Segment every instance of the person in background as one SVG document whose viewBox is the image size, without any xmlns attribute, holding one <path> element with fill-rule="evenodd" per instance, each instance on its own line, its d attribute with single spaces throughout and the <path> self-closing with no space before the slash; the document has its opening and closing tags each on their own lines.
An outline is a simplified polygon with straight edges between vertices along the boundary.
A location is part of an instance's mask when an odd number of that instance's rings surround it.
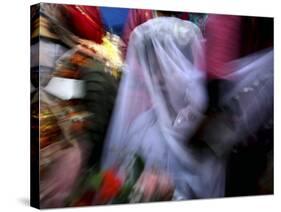
<svg viewBox="0 0 281 212">
<path fill-rule="evenodd" d="M 40 141 L 45 145 L 41 145 L 40 154 L 44 174 L 40 180 L 40 199 L 42 208 L 59 207 L 65 206 L 72 194 L 76 192 L 76 187 L 83 178 L 86 171 L 90 168 L 99 166 L 100 155 L 103 147 L 103 139 L 114 101 L 114 97 L 117 87 L 118 70 L 122 67 L 122 59 L 118 44 L 118 39 L 114 36 L 106 32 L 103 26 L 99 12 L 99 8 L 89 6 L 67 5 L 41 3 L 41 7 L 40 15 L 46 19 L 48 28 L 60 43 L 63 43 L 68 49 L 64 52 L 58 52 L 54 51 L 56 57 L 52 57 L 52 73 L 46 84 L 39 89 L 40 99 L 46 106 L 46 110 L 42 107 L 40 114 L 41 118 L 46 118 L 41 127 L 44 129 L 51 129 L 56 132 L 58 127 L 63 136 L 56 136 L 60 139 L 53 139 L 53 134 L 46 132 Z M 66 85 L 73 82 L 76 82 L 72 89 L 65 89 Z M 56 121 L 61 124 L 57 127 L 55 126 Z M 79 86 L 82 82 L 86 85 L 83 87 Z M 49 119 L 53 116 L 54 121 L 50 122 Z"/>
<path fill-rule="evenodd" d="M 253 17 L 226 15 L 221 15 L 209 14 L 206 23 L 206 71 L 208 78 L 209 105 L 207 115 L 216 117 L 219 114 L 228 117 L 228 121 L 222 122 L 221 123 L 226 136 L 228 132 L 237 130 L 243 126 L 251 131 L 239 132 L 246 137 L 240 139 L 236 138 L 237 145 L 230 155 L 228 169 L 226 191 L 226 196 L 232 196 L 251 195 L 261 193 L 273 193 L 272 180 L 272 154 L 273 142 L 272 133 L 273 127 L 272 123 L 273 117 L 273 24 L 273 18 Z M 228 113 L 222 107 L 222 96 L 232 96 L 232 101 L 228 103 Z M 226 137 L 223 142 L 222 149 L 231 144 Z M 262 179 L 267 179 L 267 184 L 259 185 L 261 181 L 266 182 Z M 233 126 L 230 131 L 228 126 L 230 122 Z M 221 122 L 219 118 L 213 120 L 217 123 Z M 243 125 L 242 118 L 249 124 Z M 240 133 L 232 133 L 233 137 Z M 216 139 L 215 143 L 219 143 L 220 139 Z M 252 116 L 253 111 L 257 112 Z M 269 100 L 264 101 L 265 97 Z"/>
</svg>

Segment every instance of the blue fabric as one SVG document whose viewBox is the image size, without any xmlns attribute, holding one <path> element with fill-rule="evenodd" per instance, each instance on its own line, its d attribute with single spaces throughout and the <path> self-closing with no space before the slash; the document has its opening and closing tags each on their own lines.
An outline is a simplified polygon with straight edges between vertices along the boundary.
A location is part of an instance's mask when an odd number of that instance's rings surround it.
<svg viewBox="0 0 281 212">
<path fill-rule="evenodd" d="M 104 25 L 105 25 L 106 30 L 112 33 L 119 35 L 119 36 L 122 35 L 123 30 L 125 22 L 126 22 L 128 14 L 128 10 L 130 9 L 122 8 L 118 8 L 104 7 L 100 7 L 100 10 Z"/>
</svg>

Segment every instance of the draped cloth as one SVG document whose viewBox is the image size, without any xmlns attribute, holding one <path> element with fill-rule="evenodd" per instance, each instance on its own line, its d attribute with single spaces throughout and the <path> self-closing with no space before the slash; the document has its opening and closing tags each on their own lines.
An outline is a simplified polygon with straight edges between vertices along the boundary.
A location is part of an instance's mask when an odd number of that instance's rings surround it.
<svg viewBox="0 0 281 212">
<path fill-rule="evenodd" d="M 204 44 L 202 35 L 198 27 L 191 22 L 171 17 L 159 17 L 146 22 L 135 29 L 130 38 L 123 76 L 121 81 L 115 107 L 106 139 L 102 161 L 102 165 L 104 169 L 114 166 L 119 168 L 119 176 L 126 178 L 127 168 L 135 153 L 139 154 L 145 161 L 145 169 L 158 169 L 169 175 L 175 186 L 174 199 L 183 199 L 217 197 L 224 195 L 224 161 L 220 159 L 207 147 L 197 149 L 190 144 L 190 139 L 203 117 L 207 102 L 204 71 L 200 70 L 200 66 L 204 60 Z"/>
<path fill-rule="evenodd" d="M 124 27 L 123 35 L 122 38 L 125 44 L 124 54 L 125 53 L 126 54 L 130 36 L 133 30 L 139 25 L 140 25 L 145 22 L 156 17 L 156 12 L 155 10 L 139 9 L 130 9 L 128 15 L 127 21 Z M 178 15 L 178 18 L 180 18 L 184 20 L 188 20 L 189 19 L 189 15 L 187 12 L 183 12 Z"/>
<path fill-rule="evenodd" d="M 267 128 L 272 124 L 268 124 L 273 120 L 273 103 L 274 99 L 273 94 L 274 75 L 273 66 L 273 48 L 268 48 L 240 58 L 224 64 L 224 69 L 233 70 L 230 74 L 221 75 L 228 82 L 219 86 L 218 87 L 218 104 L 220 113 L 215 114 L 215 116 L 210 118 L 208 125 L 205 126 L 204 131 L 200 131 L 200 135 L 218 156 L 224 155 L 228 155 L 235 145 L 240 145 L 244 142 L 245 145 L 250 136 L 256 135 L 257 131 L 263 128 Z"/>
</svg>

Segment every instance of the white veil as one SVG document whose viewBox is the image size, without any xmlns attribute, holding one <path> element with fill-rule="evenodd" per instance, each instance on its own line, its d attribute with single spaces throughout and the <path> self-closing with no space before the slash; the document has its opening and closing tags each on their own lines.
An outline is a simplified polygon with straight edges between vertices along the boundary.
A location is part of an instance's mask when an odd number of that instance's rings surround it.
<svg viewBox="0 0 281 212">
<path fill-rule="evenodd" d="M 189 140 L 202 118 L 207 102 L 207 98 L 204 84 L 205 80 L 204 73 L 200 68 L 204 59 L 204 41 L 199 28 L 191 22 L 169 17 L 163 17 L 150 20 L 139 26 L 134 30 L 130 38 L 123 76 L 121 81 L 112 119 L 105 143 L 102 166 L 106 168 L 116 165 L 123 167 L 130 162 L 135 151 L 145 159 L 146 167 L 155 166 L 168 172 L 173 179 L 177 187 L 183 189 L 182 194 L 185 198 L 191 198 L 191 193 L 201 197 L 213 195 L 216 190 L 207 186 L 219 186 L 211 179 L 218 179 L 214 177 L 207 177 L 212 172 L 215 165 L 214 160 L 209 160 L 206 155 L 202 156 L 187 147 Z M 201 179 L 205 174 L 207 181 Z M 205 188 L 198 187 L 201 183 Z M 219 171 L 214 175 L 220 175 Z"/>
</svg>

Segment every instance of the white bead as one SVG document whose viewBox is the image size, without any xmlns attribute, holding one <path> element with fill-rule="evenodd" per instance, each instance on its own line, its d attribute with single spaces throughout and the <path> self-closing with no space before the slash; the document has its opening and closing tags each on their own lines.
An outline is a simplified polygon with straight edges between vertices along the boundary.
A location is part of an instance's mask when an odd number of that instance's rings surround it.
<svg viewBox="0 0 281 212">
<path fill-rule="evenodd" d="M 259 81 L 257 79 L 254 83 L 254 86 L 258 86 L 259 85 Z"/>
<path fill-rule="evenodd" d="M 243 92 L 247 93 L 249 90 L 249 88 L 245 87 L 243 90 Z"/>
</svg>

